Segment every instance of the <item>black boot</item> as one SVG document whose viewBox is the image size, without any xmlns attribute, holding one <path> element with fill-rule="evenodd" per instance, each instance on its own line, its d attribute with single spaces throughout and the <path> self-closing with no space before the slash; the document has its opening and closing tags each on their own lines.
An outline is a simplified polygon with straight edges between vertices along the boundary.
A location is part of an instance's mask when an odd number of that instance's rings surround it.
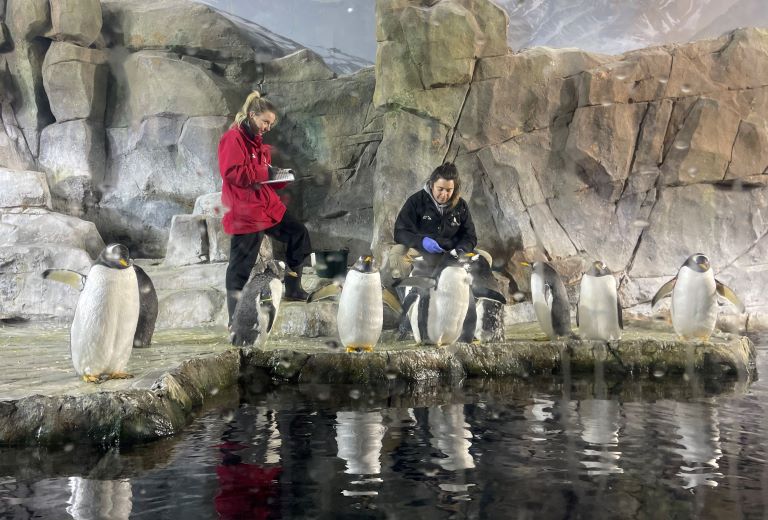
<svg viewBox="0 0 768 520">
<path fill-rule="evenodd" d="M 300 267 L 299 267 L 296 272 L 286 271 L 284 279 L 285 289 L 285 301 L 301 301 L 306 302 L 310 294 L 304 291 L 301 285 L 302 271 Z"/>
<path fill-rule="evenodd" d="M 228 323 L 228 328 L 230 328 L 232 323 L 232 319 L 238 302 L 242 291 L 227 290 L 227 297 Z"/>
</svg>

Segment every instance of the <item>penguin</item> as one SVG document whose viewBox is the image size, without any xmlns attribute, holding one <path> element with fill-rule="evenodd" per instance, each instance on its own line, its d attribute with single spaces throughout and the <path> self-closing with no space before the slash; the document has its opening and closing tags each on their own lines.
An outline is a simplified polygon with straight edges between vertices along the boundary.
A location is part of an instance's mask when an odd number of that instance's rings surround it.
<svg viewBox="0 0 768 520">
<path fill-rule="evenodd" d="M 693 339 L 708 340 L 714 329 L 718 313 L 717 294 L 733 303 L 742 314 L 745 310 L 743 304 L 731 289 L 715 279 L 708 257 L 701 253 L 697 253 L 688 257 L 674 278 L 667 282 L 657 291 L 652 300 L 653 309 L 662 298 L 671 294 L 672 298 L 671 307 L 672 321 L 674 329 L 679 336 L 685 340 Z"/>
<path fill-rule="evenodd" d="M 620 340 L 623 324 L 622 308 L 618 299 L 616 281 L 603 261 L 595 261 L 581 279 L 579 300 L 577 306 L 576 320 L 580 336 L 585 339 L 607 341 Z"/>
<path fill-rule="evenodd" d="M 346 348 L 347 352 L 363 351 L 368 352 L 372 351 L 380 336 L 383 324 L 383 298 L 380 274 L 372 255 L 362 255 L 348 272 L 345 278 L 339 299 L 337 318 L 337 327 L 341 342 Z"/>
<path fill-rule="evenodd" d="M 532 267 L 531 284 L 532 299 L 535 312 L 541 328 L 550 339 L 571 335 L 570 307 L 565 286 L 555 269 L 547 262 L 540 261 L 534 263 Z M 530 264 L 524 263 L 527 267 Z"/>
<path fill-rule="evenodd" d="M 407 294 L 402 306 L 403 310 L 402 316 L 410 321 L 416 343 L 431 343 L 440 346 L 448 346 L 457 341 L 464 330 L 464 323 L 469 305 L 471 293 L 471 277 L 465 268 L 459 265 L 450 265 L 439 268 L 439 274 L 435 277 L 412 276 L 401 281 L 400 285 L 414 288 Z"/>
<path fill-rule="evenodd" d="M 70 271 L 68 276 L 78 279 L 82 286 L 82 291 L 76 307 L 70 330 L 70 351 L 75 371 L 87 382 L 98 382 L 102 380 L 133 377 L 125 372 L 131 353 L 140 313 L 140 291 L 136 273 L 127 247 L 113 242 L 102 251 L 86 277 Z M 46 278 L 57 278 L 56 272 L 49 270 L 42 275 Z"/>
<path fill-rule="evenodd" d="M 274 324 L 283 296 L 283 279 L 286 274 L 285 262 L 272 260 L 267 263 L 263 272 L 251 276 L 242 291 L 234 311 L 230 328 L 230 342 L 237 346 L 246 346 L 250 345 L 258 347 L 263 345 Z"/>
<path fill-rule="evenodd" d="M 150 346 L 155 329 L 159 308 L 157 292 L 151 279 L 142 268 L 132 263 L 132 269 L 135 271 L 139 293 L 140 309 L 139 317 L 132 344 L 134 348 L 142 348 Z M 62 269 L 48 269 L 43 272 L 43 278 L 65 283 L 81 291 L 85 287 L 87 276 L 74 271 Z"/>
<path fill-rule="evenodd" d="M 488 258 L 483 253 L 467 252 L 456 256 L 458 263 L 465 268 L 470 275 L 470 299 L 467 312 L 459 341 L 469 343 L 491 341 L 503 341 L 504 335 L 503 315 L 506 299 L 500 292 L 498 282 L 494 276 Z"/>
</svg>

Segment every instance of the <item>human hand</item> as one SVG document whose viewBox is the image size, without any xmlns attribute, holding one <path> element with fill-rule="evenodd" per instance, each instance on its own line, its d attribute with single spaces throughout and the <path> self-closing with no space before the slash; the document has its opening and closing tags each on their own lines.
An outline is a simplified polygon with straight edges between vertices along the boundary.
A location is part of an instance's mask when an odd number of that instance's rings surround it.
<svg viewBox="0 0 768 520">
<path fill-rule="evenodd" d="M 425 251 L 429 253 L 436 254 L 445 252 L 439 245 L 435 240 L 429 237 L 424 237 L 422 240 L 422 246 Z"/>
</svg>

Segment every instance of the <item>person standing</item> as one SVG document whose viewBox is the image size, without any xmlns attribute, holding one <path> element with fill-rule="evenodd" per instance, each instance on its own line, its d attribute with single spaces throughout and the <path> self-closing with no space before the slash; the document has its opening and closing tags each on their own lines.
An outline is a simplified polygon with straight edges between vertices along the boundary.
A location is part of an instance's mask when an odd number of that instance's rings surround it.
<svg viewBox="0 0 768 520">
<path fill-rule="evenodd" d="M 308 229 L 289 213 L 275 190 L 285 187 L 287 183 L 264 184 L 269 178 L 269 168 L 271 164 L 271 147 L 263 142 L 263 135 L 275 125 L 277 118 L 277 108 L 254 90 L 246 99 L 229 130 L 221 137 L 218 148 L 219 167 L 222 180 L 222 203 L 228 209 L 223 218 L 224 231 L 232 236 L 228 267 L 226 273 L 227 306 L 230 323 L 241 292 L 258 257 L 261 243 L 265 234 L 286 244 L 286 264 L 291 272 L 285 274 L 285 300 L 306 301 L 308 295 L 301 286 L 302 265 L 312 250 Z"/>
</svg>

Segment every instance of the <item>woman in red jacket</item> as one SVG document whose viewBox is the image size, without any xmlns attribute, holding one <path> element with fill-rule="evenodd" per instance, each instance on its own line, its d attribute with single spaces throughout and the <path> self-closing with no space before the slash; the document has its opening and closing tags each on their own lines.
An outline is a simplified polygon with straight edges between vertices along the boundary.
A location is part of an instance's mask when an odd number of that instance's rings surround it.
<svg viewBox="0 0 768 520">
<path fill-rule="evenodd" d="M 226 274 L 227 303 L 230 321 L 233 315 L 237 301 L 256 261 L 264 234 L 286 244 L 286 264 L 292 273 L 287 273 L 285 279 L 286 299 L 305 301 L 308 296 L 301 286 L 302 264 L 312 250 L 308 231 L 304 225 L 286 212 L 286 208 L 274 190 L 285 187 L 287 183 L 261 184 L 269 179 L 268 167 L 271 162 L 271 147 L 262 141 L 263 134 L 269 131 L 276 121 L 276 108 L 256 91 L 249 95 L 231 127 L 221 138 L 218 149 L 219 166 L 222 179 L 222 203 L 228 210 L 223 218 L 224 231 L 232 236 L 229 263 Z"/>
</svg>

